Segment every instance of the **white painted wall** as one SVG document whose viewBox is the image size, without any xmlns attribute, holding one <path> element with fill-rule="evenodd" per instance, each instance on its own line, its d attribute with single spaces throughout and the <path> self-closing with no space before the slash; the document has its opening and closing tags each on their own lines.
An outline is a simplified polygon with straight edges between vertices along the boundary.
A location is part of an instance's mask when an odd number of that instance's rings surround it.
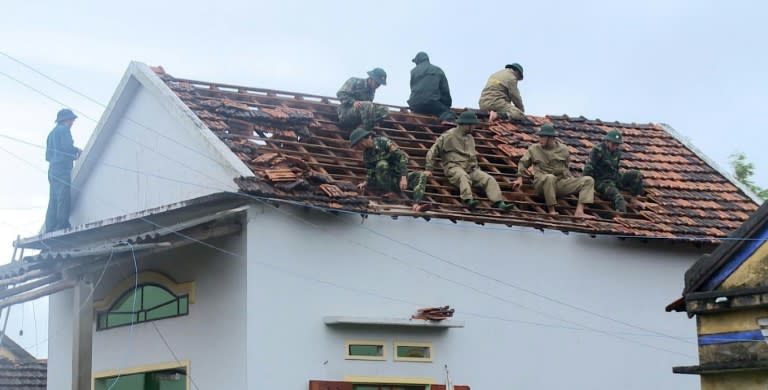
<svg viewBox="0 0 768 390">
<path fill-rule="evenodd" d="M 48 346 L 47 390 L 71 390 L 72 384 L 73 328 L 73 319 L 74 295 L 72 289 L 59 292 L 50 296 L 49 301 Z"/>
<path fill-rule="evenodd" d="M 96 159 L 83 182 L 72 183 L 77 186 L 70 223 L 76 225 L 170 204 L 218 192 L 238 190 L 232 179 L 241 175 L 225 161 L 211 143 L 202 136 L 191 120 L 167 108 L 167 102 L 131 78 L 128 84 L 137 90 L 131 99 L 126 97 L 124 111 L 115 110 L 116 117 L 107 121 L 108 125 L 101 131 L 102 143 L 95 143 L 88 157 Z M 127 88 L 126 96 L 132 92 Z"/>
<path fill-rule="evenodd" d="M 250 209 L 248 227 L 248 389 L 306 389 L 308 380 L 341 380 L 346 376 L 430 377 L 443 384 L 443 365 L 448 364 L 456 384 L 469 384 L 474 389 L 508 388 L 513 389 L 651 389 L 656 388 L 697 389 L 698 377 L 672 375 L 671 366 L 696 363 L 695 323 L 684 316 L 666 313 L 663 308 L 682 291 L 682 275 L 701 253 L 691 246 L 633 242 L 516 228 L 400 218 L 371 217 L 361 225 L 359 216 L 336 216 L 282 206 L 277 210 L 256 206 Z M 434 331 L 398 329 L 328 328 L 321 318 L 331 315 L 408 318 L 420 305 L 448 305 L 456 308 L 456 319 L 466 322 L 466 328 Z M 377 362 L 344 360 L 344 341 L 359 338 L 434 342 L 434 363 Z M 444 263 L 408 247 L 389 241 L 381 235 L 405 242 L 418 249 L 494 277 L 607 316 L 667 334 L 689 338 L 686 343 L 660 337 L 584 313 L 496 283 Z M 471 286 L 466 288 L 425 273 L 419 267 Z M 613 336 L 594 331 L 575 330 L 583 325 L 620 336 Z M 366 293 L 417 303 L 396 302 Z M 658 350 L 651 347 L 667 349 L 687 356 Z M 494 294 L 510 304 L 482 293 Z M 504 319 L 480 318 L 477 314 Z M 533 311 L 547 312 L 555 319 Z"/>
</svg>

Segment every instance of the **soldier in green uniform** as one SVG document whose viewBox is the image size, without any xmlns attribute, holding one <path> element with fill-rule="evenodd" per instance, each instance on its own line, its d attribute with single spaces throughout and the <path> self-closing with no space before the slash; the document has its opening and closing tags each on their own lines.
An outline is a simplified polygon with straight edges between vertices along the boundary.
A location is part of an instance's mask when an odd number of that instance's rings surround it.
<svg viewBox="0 0 768 390">
<path fill-rule="evenodd" d="M 620 171 L 621 150 L 620 146 L 623 142 L 621 133 L 614 128 L 606 134 L 603 141 L 593 147 L 583 170 L 583 175 L 592 177 L 595 181 L 595 190 L 602 199 L 613 202 L 615 211 L 626 212 L 627 203 L 620 191 L 624 190 L 635 196 L 643 194 L 643 177 L 641 171 L 631 170 Z M 643 207 L 642 202 L 637 202 L 639 207 Z"/>
<path fill-rule="evenodd" d="M 49 201 L 45 221 L 45 232 L 69 228 L 70 204 L 70 185 L 74 159 L 78 159 L 81 153 L 80 149 L 75 147 L 70 129 L 77 117 L 70 109 L 62 109 L 57 113 L 56 125 L 47 138 L 45 156 L 49 164 L 48 179 L 50 187 L 49 194 Z"/>
<path fill-rule="evenodd" d="M 427 211 L 431 204 L 422 202 L 426 186 L 426 175 L 421 172 L 407 172 L 408 157 L 396 144 L 386 137 L 382 136 L 376 136 L 369 130 L 357 128 L 350 135 L 350 146 L 357 150 L 362 150 L 364 163 L 367 169 L 366 181 L 358 185 L 361 190 L 368 188 L 385 192 L 387 196 L 391 193 L 399 193 L 406 190 L 412 190 L 412 199 L 414 203 L 412 209 L 415 212 Z"/>
<path fill-rule="evenodd" d="M 430 63 L 427 53 L 423 52 L 419 52 L 412 61 L 417 65 L 411 71 L 410 85 L 411 89 L 411 93 L 407 103 L 412 112 L 436 116 L 446 124 L 454 124 L 456 116 L 450 108 L 452 104 L 452 100 L 448 83 L 446 76 L 441 68 Z"/>
<path fill-rule="evenodd" d="M 543 125 L 538 133 L 539 142 L 530 146 L 521 159 L 518 165 L 518 178 L 513 182 L 513 186 L 517 189 L 521 188 L 524 176 L 528 174 L 528 168 L 532 166 L 534 171 L 534 188 L 538 194 L 544 196 L 549 214 L 557 215 L 555 207 L 557 203 L 557 197 L 577 193 L 579 198 L 574 217 L 595 218 L 584 213 L 584 205 L 594 203 L 594 181 L 592 177 L 586 176 L 577 178 L 571 176 L 569 169 L 569 152 L 567 147 L 555 140 L 557 133 L 552 125 Z"/>
<path fill-rule="evenodd" d="M 521 120 L 525 118 L 524 111 L 524 107 L 518 86 L 518 81 L 523 81 L 523 69 L 521 65 L 517 63 L 513 63 L 505 66 L 505 68 L 492 74 L 489 78 L 481 94 L 479 101 L 479 108 L 490 112 L 490 121 L 492 122 L 497 118 L 509 120 Z"/>
<path fill-rule="evenodd" d="M 384 107 L 374 104 L 373 101 L 376 89 L 382 85 L 386 85 L 387 74 L 382 68 L 375 68 L 367 73 L 369 77 L 367 79 L 352 77 L 345 82 L 337 93 L 337 96 L 340 101 L 340 105 L 337 110 L 339 119 L 340 126 L 347 129 L 351 129 L 357 127 L 361 127 L 368 130 L 373 130 L 374 125 L 382 119 L 388 116 L 388 110 Z"/>
<path fill-rule="evenodd" d="M 473 111 L 464 111 L 457 120 L 457 126 L 442 134 L 428 151 L 426 158 L 426 175 L 430 176 L 435 167 L 436 159 L 440 158 L 445 175 L 451 184 L 459 188 L 462 201 L 470 209 L 476 208 L 479 203 L 473 196 L 472 186 L 483 188 L 487 196 L 493 203 L 493 207 L 505 211 L 514 206 L 505 203 L 497 181 L 490 175 L 481 170 L 478 163 L 476 147 L 472 133 L 474 125 L 480 122 Z"/>
</svg>

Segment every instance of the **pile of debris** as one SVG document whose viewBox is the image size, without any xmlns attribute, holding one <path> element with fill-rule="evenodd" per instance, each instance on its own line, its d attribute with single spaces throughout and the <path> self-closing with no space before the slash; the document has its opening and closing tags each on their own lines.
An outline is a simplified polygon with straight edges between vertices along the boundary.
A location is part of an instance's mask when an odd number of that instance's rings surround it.
<svg viewBox="0 0 768 390">
<path fill-rule="evenodd" d="M 444 306 L 442 307 L 438 307 L 426 308 L 418 309 L 417 313 L 411 316 L 411 319 L 417 319 L 435 321 L 441 321 L 449 318 L 453 316 L 455 309 L 452 309 L 448 306 Z"/>
<path fill-rule="evenodd" d="M 255 176 L 238 178 L 234 180 L 243 192 L 266 197 L 299 200 L 313 204 L 336 209 L 351 209 L 362 211 L 367 209 L 369 201 L 359 193 L 357 187 L 349 181 L 334 180 L 331 176 L 314 170 L 304 161 L 295 157 L 279 153 L 268 152 L 261 154 L 250 160 L 243 160 L 249 165 Z M 238 153 L 241 159 L 246 156 Z"/>
</svg>

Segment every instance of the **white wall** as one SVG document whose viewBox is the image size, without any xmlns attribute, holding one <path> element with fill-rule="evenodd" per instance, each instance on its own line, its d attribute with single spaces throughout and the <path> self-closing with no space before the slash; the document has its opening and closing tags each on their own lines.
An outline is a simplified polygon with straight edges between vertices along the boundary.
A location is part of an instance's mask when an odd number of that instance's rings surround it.
<svg viewBox="0 0 768 390">
<path fill-rule="evenodd" d="M 71 218 L 72 225 L 95 221 L 170 204 L 217 192 L 238 190 L 231 178 L 239 176 L 214 149 L 210 142 L 202 137 L 189 120 L 170 110 L 155 96 L 132 79 L 128 84 L 137 89 L 133 98 L 129 99 L 124 112 L 116 111 L 117 118 L 102 130 L 103 144 L 96 142 L 89 158 L 97 158 L 83 183 L 72 184 L 77 187 Z"/>
<path fill-rule="evenodd" d="M 74 300 L 73 289 L 59 292 L 50 296 L 49 301 L 48 346 L 47 390 L 71 390 L 72 384 L 73 331 L 73 315 Z"/>
<path fill-rule="evenodd" d="M 672 375 L 671 366 L 696 363 L 695 323 L 683 315 L 664 313 L 664 306 L 681 294 L 684 272 L 701 253 L 690 245 L 649 244 L 533 230 L 434 220 L 430 222 L 408 218 L 371 217 L 361 225 L 359 216 L 338 217 L 284 206 L 277 210 L 256 205 L 250 210 L 248 226 L 248 368 L 250 389 L 307 389 L 307 380 L 341 380 L 346 376 L 430 377 L 443 384 L 443 365 L 448 364 L 456 384 L 469 384 L 473 389 L 512 388 L 641 389 L 664 388 L 697 389 L 698 377 Z M 407 318 L 421 305 L 435 306 L 448 304 L 457 309 L 455 319 L 465 321 L 466 328 L 434 331 L 398 329 L 330 328 L 323 324 L 322 317 L 332 315 Z M 359 338 L 434 342 L 434 363 L 392 362 L 376 362 L 344 360 L 344 340 Z M 688 338 L 687 343 L 663 338 L 541 299 L 449 265 L 384 238 L 379 233 L 414 246 L 420 250 L 499 279 L 641 327 Z M 368 294 L 408 301 L 416 304 L 397 302 Z M 459 286 L 440 277 L 462 282 L 470 287 Z M 573 330 L 584 325 L 600 331 Z M 429 275 L 418 268 L 428 269 L 441 277 Z M 657 350 L 652 347 L 667 349 L 688 356 Z M 502 319 L 479 318 L 478 314 Z"/>
</svg>

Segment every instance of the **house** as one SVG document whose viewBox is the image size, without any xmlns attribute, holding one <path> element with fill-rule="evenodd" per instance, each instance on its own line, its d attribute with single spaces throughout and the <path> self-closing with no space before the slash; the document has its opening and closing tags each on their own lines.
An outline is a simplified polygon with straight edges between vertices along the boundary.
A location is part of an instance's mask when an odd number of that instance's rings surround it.
<svg viewBox="0 0 768 390">
<path fill-rule="evenodd" d="M 764 203 L 742 226 L 731 234 L 728 240 L 711 253 L 703 256 L 685 273 L 685 287 L 682 297 L 668 306 L 667 311 L 687 312 L 689 317 L 696 317 L 699 352 L 699 366 L 673 367 L 674 373 L 700 375 L 702 389 L 765 389 L 768 385 L 768 344 L 765 337 L 768 333 L 768 240 L 768 203 Z"/>
<path fill-rule="evenodd" d="M 21 347 L 6 335 L 0 338 L 0 389 L 7 390 L 42 390 L 46 388 L 46 362 L 43 360 L 38 360 L 32 355 Z"/>
<path fill-rule="evenodd" d="M 497 177 L 515 211 L 497 214 L 484 199 L 479 211 L 470 213 L 461 206 L 457 193 L 438 172 L 429 182 L 427 199 L 437 207 L 425 214 L 413 214 L 403 201 L 360 195 L 354 187 L 366 173 L 336 123 L 335 98 L 175 78 L 160 69 L 132 62 L 73 172 L 73 228 L 18 240 L 15 246 L 41 251 L 0 270 L 0 283 L 13 286 L 0 298 L 0 308 L 50 294 L 49 389 L 170 386 L 175 389 L 441 389 L 450 383 L 473 388 L 582 388 L 599 389 L 696 388 L 695 378 L 672 375 L 667 368 L 682 356 L 694 356 L 696 343 L 684 337 L 690 325 L 684 318 L 669 317 L 657 309 L 680 288 L 677 276 L 744 222 L 757 207 L 751 195 L 666 125 L 608 122 L 563 116 L 529 117 L 526 122 L 485 125 L 476 133 L 482 168 Z M 610 128 L 620 127 L 627 142 L 627 166 L 645 172 L 650 208 L 616 215 L 604 201 L 587 210 L 599 219 L 586 221 L 572 216 L 576 198 L 562 199 L 563 216 L 547 216 L 530 188 L 518 193 L 510 190 L 516 163 L 542 123 L 553 123 L 572 152 L 578 174 L 591 146 Z M 412 114 L 402 107 L 390 106 L 391 115 L 379 128 L 411 156 L 412 169 L 422 166 L 427 148 L 446 127 L 433 118 Z M 439 316 L 425 316 L 422 308 L 438 308 Z"/>
</svg>

